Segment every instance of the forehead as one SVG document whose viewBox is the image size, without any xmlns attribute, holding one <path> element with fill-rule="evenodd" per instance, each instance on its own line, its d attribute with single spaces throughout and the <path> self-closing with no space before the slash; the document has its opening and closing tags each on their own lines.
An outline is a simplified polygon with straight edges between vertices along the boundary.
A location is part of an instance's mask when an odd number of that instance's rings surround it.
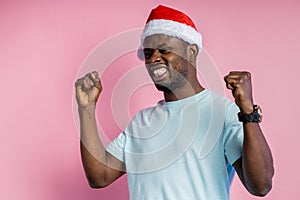
<svg viewBox="0 0 300 200">
<path fill-rule="evenodd" d="M 175 37 L 165 35 L 161 34 L 154 34 L 156 35 L 152 35 L 145 38 L 143 45 L 144 48 L 161 48 L 165 46 L 177 48 L 179 47 L 183 47 L 184 46 L 184 42 L 182 40 Z"/>
</svg>

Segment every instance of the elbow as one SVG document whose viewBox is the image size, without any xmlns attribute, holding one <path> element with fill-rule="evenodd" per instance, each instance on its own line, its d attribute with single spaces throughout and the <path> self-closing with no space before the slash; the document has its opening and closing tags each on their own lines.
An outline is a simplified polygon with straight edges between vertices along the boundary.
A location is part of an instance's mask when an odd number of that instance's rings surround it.
<svg viewBox="0 0 300 200">
<path fill-rule="evenodd" d="M 108 186 L 107 184 L 103 184 L 93 183 L 89 182 L 89 184 L 90 188 L 95 189 L 99 189 L 104 188 Z"/>
<path fill-rule="evenodd" d="M 260 178 L 260 179 L 251 183 L 256 183 L 254 184 L 249 184 L 250 187 L 247 187 L 248 191 L 252 194 L 259 197 L 263 197 L 265 196 L 271 191 L 272 187 L 272 181 L 274 174 L 274 168 L 271 169 L 273 170 L 269 170 L 269 173 L 265 173 L 265 176 Z"/>
<path fill-rule="evenodd" d="M 271 190 L 272 188 L 272 184 L 268 185 L 267 185 L 263 187 L 252 192 L 252 194 L 259 197 L 263 197 L 267 195 Z"/>
<path fill-rule="evenodd" d="M 272 188 L 272 180 L 268 181 L 267 181 L 258 185 L 254 188 L 253 188 L 250 190 L 248 191 L 252 194 L 259 197 L 263 197 L 267 195 L 271 190 Z"/>
<path fill-rule="evenodd" d="M 107 182 L 105 178 L 97 178 L 99 179 L 92 178 L 88 178 L 88 182 L 90 187 L 94 189 L 98 189 L 107 187 L 110 183 L 108 181 Z"/>
</svg>

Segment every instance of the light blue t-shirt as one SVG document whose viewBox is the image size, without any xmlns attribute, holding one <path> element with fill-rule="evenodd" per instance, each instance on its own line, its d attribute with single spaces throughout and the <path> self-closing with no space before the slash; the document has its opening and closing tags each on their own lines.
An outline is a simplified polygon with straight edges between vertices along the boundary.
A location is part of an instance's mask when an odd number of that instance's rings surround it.
<svg viewBox="0 0 300 200">
<path fill-rule="evenodd" d="M 125 163 L 127 175 L 129 191 L 131 200 L 225 200 L 229 199 L 229 191 L 234 172 L 232 165 L 236 160 L 242 156 L 243 132 L 242 124 L 237 120 L 238 107 L 228 99 L 212 92 L 207 89 L 195 95 L 181 100 L 170 102 L 160 101 L 156 106 L 145 109 L 137 113 L 133 120 L 118 137 L 107 146 L 106 150 L 120 160 Z"/>
</svg>

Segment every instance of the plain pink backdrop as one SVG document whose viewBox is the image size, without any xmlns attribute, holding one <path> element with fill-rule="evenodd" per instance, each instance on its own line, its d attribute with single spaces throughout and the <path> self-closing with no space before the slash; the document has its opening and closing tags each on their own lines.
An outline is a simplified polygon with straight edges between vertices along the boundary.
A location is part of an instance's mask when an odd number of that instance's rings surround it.
<svg viewBox="0 0 300 200">
<path fill-rule="evenodd" d="M 273 152 L 276 170 L 272 191 L 265 199 L 279 200 L 284 199 L 298 199 L 300 194 L 298 181 L 300 177 L 298 170 L 300 166 L 298 149 L 300 136 L 296 128 L 299 121 L 298 114 L 300 110 L 298 104 L 299 88 L 300 16 L 300 2 L 295 0 L 267 1 L 243 1 L 239 0 L 219 1 L 140 1 L 136 0 L 120 1 L 72 1 L 68 0 L 58 1 L 0 1 L 0 66 L 1 104 L 0 127 L 1 134 L 0 199 L 56 200 L 71 199 L 75 200 L 88 199 L 128 199 L 126 176 L 109 187 L 101 190 L 93 190 L 88 187 L 80 161 L 78 134 L 75 127 L 72 110 L 73 85 L 82 62 L 94 47 L 109 37 L 124 31 L 143 27 L 149 11 L 160 3 L 183 10 L 191 16 L 204 36 L 204 46 L 216 64 L 222 76 L 233 70 L 249 70 L 253 75 L 254 100 L 263 106 L 264 116 L 263 129 Z M 241 185 L 237 178 L 231 189 L 232 199 L 240 200 L 255 199 Z M 132 95 L 148 102 L 160 97 L 157 93 L 152 97 L 144 94 L 141 89 Z M 139 109 L 131 105 L 131 111 Z M 153 90 L 147 86 L 146 91 Z M 230 92 L 225 94 L 231 98 Z"/>
</svg>

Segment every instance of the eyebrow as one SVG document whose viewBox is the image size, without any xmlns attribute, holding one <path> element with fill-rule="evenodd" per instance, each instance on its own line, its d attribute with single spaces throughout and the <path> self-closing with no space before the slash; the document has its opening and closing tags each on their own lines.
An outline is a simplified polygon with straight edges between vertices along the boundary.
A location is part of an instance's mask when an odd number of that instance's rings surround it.
<svg viewBox="0 0 300 200">
<path fill-rule="evenodd" d="M 159 50 L 161 48 L 164 47 L 172 48 L 172 47 L 164 43 L 162 45 L 161 43 L 158 47 Z"/>
<path fill-rule="evenodd" d="M 149 48 L 147 47 L 143 49 L 145 50 L 156 49 L 160 49 L 168 47 L 166 48 L 171 49 L 173 49 L 173 47 L 168 45 L 164 43 L 159 45 L 155 48 Z"/>
</svg>

